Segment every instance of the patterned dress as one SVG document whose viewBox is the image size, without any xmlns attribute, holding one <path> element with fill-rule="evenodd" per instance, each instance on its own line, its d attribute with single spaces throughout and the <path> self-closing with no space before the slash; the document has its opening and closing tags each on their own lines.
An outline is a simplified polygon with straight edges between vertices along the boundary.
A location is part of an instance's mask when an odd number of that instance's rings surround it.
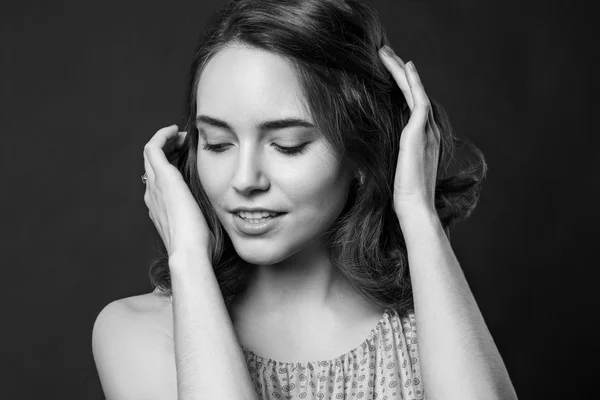
<svg viewBox="0 0 600 400">
<path fill-rule="evenodd" d="M 282 362 L 261 356 L 241 345 L 248 366 L 248 370 L 260 399 L 284 399 L 288 400 L 305 399 L 331 400 L 335 399 L 386 400 L 400 399 L 407 400 L 421 400 L 425 398 L 421 377 L 417 341 L 415 317 L 412 312 L 402 316 L 395 310 L 387 308 L 382 317 L 361 345 L 334 359 L 302 363 L 298 362 Z"/>
<path fill-rule="evenodd" d="M 260 399 L 313 399 L 326 400 L 333 399 L 390 400 L 395 399 L 420 400 L 425 398 L 421 378 L 417 344 L 416 328 L 414 312 L 402 317 L 394 310 L 387 309 L 378 323 L 361 345 L 347 353 L 332 360 L 302 363 L 296 362 L 281 362 L 261 356 L 242 346 L 247 361 L 248 369 Z"/>
</svg>

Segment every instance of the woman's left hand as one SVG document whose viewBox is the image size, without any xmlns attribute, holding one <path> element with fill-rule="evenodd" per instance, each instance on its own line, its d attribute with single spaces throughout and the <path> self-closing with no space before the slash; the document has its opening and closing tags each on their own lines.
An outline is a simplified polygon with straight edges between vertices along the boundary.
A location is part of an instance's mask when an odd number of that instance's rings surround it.
<svg viewBox="0 0 600 400">
<path fill-rule="evenodd" d="M 440 131 L 435 123 L 431 109 L 431 104 L 422 84 L 419 76 L 412 62 L 406 64 L 390 50 L 387 54 L 384 47 L 380 52 L 383 63 L 390 72 L 406 98 L 411 114 L 408 122 L 401 134 L 399 155 L 396 168 L 393 195 L 393 206 L 401 224 L 412 214 L 419 213 L 423 211 L 436 213 L 435 204 L 435 191 L 440 145 Z"/>
</svg>

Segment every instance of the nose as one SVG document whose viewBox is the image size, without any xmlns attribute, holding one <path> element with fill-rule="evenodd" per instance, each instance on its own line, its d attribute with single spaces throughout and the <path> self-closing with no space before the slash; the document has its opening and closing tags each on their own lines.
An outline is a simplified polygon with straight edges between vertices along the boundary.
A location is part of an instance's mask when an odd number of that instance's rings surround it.
<svg viewBox="0 0 600 400">
<path fill-rule="evenodd" d="M 240 151 L 237 163 L 237 167 L 232 178 L 231 184 L 234 190 L 240 194 L 244 195 L 248 195 L 254 192 L 268 189 L 270 184 L 264 173 L 262 165 L 262 159 L 256 151 L 252 147 L 246 146 L 246 148 Z"/>
</svg>

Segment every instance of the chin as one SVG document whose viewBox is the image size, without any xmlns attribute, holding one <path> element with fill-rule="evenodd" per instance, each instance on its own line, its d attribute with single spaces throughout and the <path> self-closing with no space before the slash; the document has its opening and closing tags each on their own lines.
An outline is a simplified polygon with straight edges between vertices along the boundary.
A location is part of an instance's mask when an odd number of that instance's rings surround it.
<svg viewBox="0 0 600 400">
<path fill-rule="evenodd" d="M 266 241 L 259 243 L 246 242 L 238 240 L 232 241 L 235 250 L 239 257 L 249 264 L 260 265 L 273 265 L 281 262 L 289 257 L 293 254 L 285 246 L 271 241 Z"/>
<path fill-rule="evenodd" d="M 259 248 L 255 248 L 250 250 L 235 250 L 241 259 L 250 264 L 257 265 L 273 265 L 278 263 L 284 260 L 288 257 L 288 254 L 274 254 L 266 253 Z"/>
</svg>

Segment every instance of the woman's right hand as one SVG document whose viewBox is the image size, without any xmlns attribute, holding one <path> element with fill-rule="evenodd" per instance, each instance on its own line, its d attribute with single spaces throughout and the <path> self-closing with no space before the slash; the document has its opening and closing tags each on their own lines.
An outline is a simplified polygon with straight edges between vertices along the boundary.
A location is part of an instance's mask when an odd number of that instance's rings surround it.
<svg viewBox="0 0 600 400">
<path fill-rule="evenodd" d="M 211 257 L 214 240 L 206 222 L 204 216 L 179 170 L 167 160 L 167 155 L 181 146 L 184 142 L 187 132 L 178 132 L 178 125 L 173 125 L 159 130 L 144 147 L 143 155 L 147 179 L 144 200 L 149 210 L 149 215 L 160 235 L 167 250 L 169 258 L 174 254 L 190 252 Z"/>
</svg>

